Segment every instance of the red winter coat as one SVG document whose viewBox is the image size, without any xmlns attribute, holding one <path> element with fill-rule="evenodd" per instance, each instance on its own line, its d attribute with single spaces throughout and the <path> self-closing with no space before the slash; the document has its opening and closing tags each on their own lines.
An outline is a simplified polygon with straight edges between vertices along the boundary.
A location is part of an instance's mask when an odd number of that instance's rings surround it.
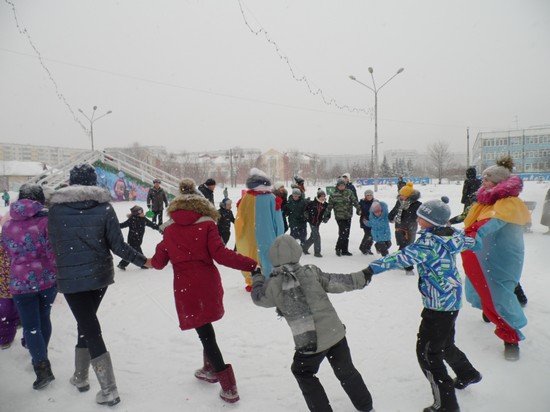
<svg viewBox="0 0 550 412">
<path fill-rule="evenodd" d="M 174 292 L 176 309 L 182 330 L 192 329 L 220 319 L 224 315 L 223 298 L 224 293 L 219 272 L 214 262 L 236 269 L 244 271 L 251 271 L 256 268 L 257 262 L 226 248 L 221 239 L 215 220 L 218 216 L 218 212 L 205 198 L 195 195 L 183 195 L 173 200 L 169 207 L 168 211 L 174 223 L 168 226 L 164 231 L 164 239 L 157 245 L 155 254 L 152 259 L 152 264 L 155 269 L 163 269 L 170 260 L 174 271 Z"/>
</svg>

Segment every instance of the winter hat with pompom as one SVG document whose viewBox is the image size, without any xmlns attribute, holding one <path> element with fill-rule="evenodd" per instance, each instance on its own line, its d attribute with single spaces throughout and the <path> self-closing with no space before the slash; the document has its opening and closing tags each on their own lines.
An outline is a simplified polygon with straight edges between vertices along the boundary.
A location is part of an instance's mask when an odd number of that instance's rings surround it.
<svg viewBox="0 0 550 412">
<path fill-rule="evenodd" d="M 74 166 L 70 171 L 69 181 L 70 185 L 74 185 L 93 186 L 97 185 L 97 177 L 95 168 L 91 164 L 84 163 Z"/>
<path fill-rule="evenodd" d="M 46 203 L 45 202 L 45 197 L 43 189 L 40 185 L 34 184 L 23 184 L 20 188 L 18 198 L 19 200 L 26 199 L 36 201 L 42 204 Z"/>
<path fill-rule="evenodd" d="M 143 208 L 141 206 L 135 205 L 130 210 L 131 214 L 136 216 L 142 214 L 143 212 Z"/>
<path fill-rule="evenodd" d="M 405 186 L 404 186 L 399 190 L 399 194 L 403 196 L 408 198 L 409 197 L 414 193 L 413 183 L 409 181 L 410 182 L 407 182 Z"/>
<path fill-rule="evenodd" d="M 268 177 L 266 173 L 261 170 L 256 168 L 252 168 L 249 173 L 249 175 L 246 180 L 246 187 L 255 191 L 267 191 L 272 190 L 271 181 Z"/>
<path fill-rule="evenodd" d="M 322 196 L 326 196 L 326 195 L 325 191 L 320 188 L 319 187 L 317 193 L 316 197 L 319 198 Z"/>
<path fill-rule="evenodd" d="M 179 184 L 179 188 L 180 194 L 185 195 L 195 195 L 197 194 L 196 185 L 195 181 L 191 178 L 185 178 L 181 180 Z"/>
<path fill-rule="evenodd" d="M 496 184 L 500 182 L 509 178 L 514 167 L 513 161 L 509 156 L 496 160 L 496 164 L 485 169 L 482 174 L 483 179 L 490 181 Z"/>
<path fill-rule="evenodd" d="M 432 200 L 425 202 L 421 205 L 417 211 L 417 216 L 432 224 L 436 226 L 445 226 L 449 220 L 451 213 L 450 207 L 448 206 L 449 198 L 444 196 L 439 200 Z"/>
</svg>

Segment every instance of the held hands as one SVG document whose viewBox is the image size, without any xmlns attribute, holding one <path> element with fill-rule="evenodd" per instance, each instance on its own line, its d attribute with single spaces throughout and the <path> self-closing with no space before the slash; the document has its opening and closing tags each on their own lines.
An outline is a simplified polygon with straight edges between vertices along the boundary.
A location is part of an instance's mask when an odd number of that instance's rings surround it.
<svg viewBox="0 0 550 412">
<path fill-rule="evenodd" d="M 372 277 L 374 273 L 371 267 L 369 266 L 361 271 L 364 273 L 366 284 L 367 286 L 371 281 Z"/>
<path fill-rule="evenodd" d="M 254 277 L 256 275 L 262 275 L 261 267 L 260 266 L 256 266 L 256 267 L 251 273 L 251 277 Z"/>
<path fill-rule="evenodd" d="M 145 261 L 144 267 L 151 268 L 153 268 L 152 264 L 152 260 L 151 258 L 147 258 L 146 263 Z"/>
</svg>

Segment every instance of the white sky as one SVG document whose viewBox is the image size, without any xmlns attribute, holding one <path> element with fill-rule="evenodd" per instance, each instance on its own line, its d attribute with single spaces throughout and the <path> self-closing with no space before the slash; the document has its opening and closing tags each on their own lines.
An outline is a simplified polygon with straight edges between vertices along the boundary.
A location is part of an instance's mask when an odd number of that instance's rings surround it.
<svg viewBox="0 0 550 412">
<path fill-rule="evenodd" d="M 308 150 L 323 154 L 370 153 L 374 138 L 374 122 L 371 116 L 341 110 L 323 103 L 321 97 L 310 94 L 306 85 L 293 79 L 288 65 L 278 54 L 286 56 L 297 77 L 305 76 L 314 89 L 320 88 L 328 99 L 333 98 L 340 104 L 362 109 L 373 109 L 374 93 L 347 78 L 351 73 L 368 85 L 372 84 L 367 68 L 372 65 L 378 87 L 401 67 L 406 69 L 379 92 L 379 130 L 380 152 L 393 148 L 420 149 L 440 140 L 449 143 L 451 151 L 466 152 L 466 129 L 469 125 L 472 145 L 477 132 L 548 124 L 550 97 L 550 2 L 543 0 L 521 0 L 410 1 L 240 0 L 247 20 L 254 30 L 265 29 L 279 51 L 262 34 L 254 35 L 244 22 L 238 0 L 179 0 L 156 2 L 136 0 L 27 1 L 5 0 L 0 3 L 0 142 L 90 147 L 89 138 L 70 112 L 69 107 L 87 128 L 90 123 L 77 112 L 80 107 L 89 115 L 96 104 L 98 116 L 111 109 L 113 113 L 93 124 L 95 148 L 132 145 L 163 145 L 174 151 L 192 151 L 246 147 Z M 19 30 L 26 29 L 58 89 L 37 58 L 28 37 Z M 18 29 L 10 3 L 14 3 L 19 23 Z"/>
</svg>

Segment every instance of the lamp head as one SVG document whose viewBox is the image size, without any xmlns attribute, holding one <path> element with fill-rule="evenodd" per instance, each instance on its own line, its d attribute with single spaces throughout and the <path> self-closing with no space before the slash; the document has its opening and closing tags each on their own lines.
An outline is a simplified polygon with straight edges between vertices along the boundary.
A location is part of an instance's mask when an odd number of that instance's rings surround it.
<svg viewBox="0 0 550 412">
<path fill-rule="evenodd" d="M 370 72 L 372 75 L 373 72 L 373 68 L 372 67 L 368 67 L 369 74 Z"/>
<path fill-rule="evenodd" d="M 97 110 L 97 106 L 93 106 L 93 109 L 94 111 Z"/>
<path fill-rule="evenodd" d="M 110 114 L 113 112 L 110 110 L 105 114 Z"/>
<path fill-rule="evenodd" d="M 404 70 L 404 68 L 400 68 L 397 72 L 397 74 L 399 74 L 403 72 Z"/>
<path fill-rule="evenodd" d="M 356 80 L 356 77 L 352 75 L 349 75 L 349 78 L 352 80 Z"/>
</svg>

